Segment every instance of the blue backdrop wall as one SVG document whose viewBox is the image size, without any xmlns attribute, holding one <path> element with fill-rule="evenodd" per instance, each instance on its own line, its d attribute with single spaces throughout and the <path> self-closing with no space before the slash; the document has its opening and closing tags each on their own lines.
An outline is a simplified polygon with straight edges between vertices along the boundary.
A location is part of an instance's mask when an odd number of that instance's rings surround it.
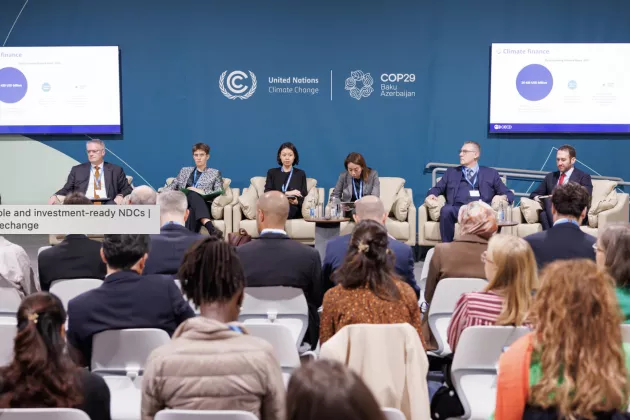
<svg viewBox="0 0 630 420">
<path fill-rule="evenodd" d="M 250 176 L 261 175 L 274 164 L 278 144 L 292 140 L 300 150 L 301 166 L 324 187 L 333 186 L 347 152 L 359 151 L 382 176 L 402 176 L 413 190 L 418 205 L 431 182 L 423 167 L 430 161 L 457 162 L 457 152 L 464 139 L 478 140 L 483 146 L 482 162 L 486 165 L 540 169 L 552 148 L 569 140 L 578 147 L 578 158 L 603 174 L 630 178 L 626 161 L 630 146 L 627 139 L 599 137 L 491 137 L 487 135 L 488 107 L 489 47 L 492 42 L 630 42 L 630 3 L 626 0 L 533 0 L 518 2 L 503 0 L 466 1 L 286 0 L 77 0 L 30 0 L 6 46 L 120 45 L 121 57 L 124 134 L 107 140 L 107 146 L 157 188 L 167 176 L 174 176 L 181 166 L 191 164 L 191 144 L 201 141 L 212 145 L 212 166 L 221 170 L 238 187 L 248 186 Z M 236 70 L 253 71 L 257 80 L 256 92 L 247 100 L 229 100 L 219 89 L 220 74 Z M 268 89 L 284 85 L 271 83 L 269 77 L 314 78 L 319 82 L 299 86 L 320 89 L 317 95 L 270 93 Z M 374 92 L 368 97 L 353 99 L 343 85 L 354 69 L 372 75 Z M 414 97 L 381 96 L 380 76 L 384 73 L 414 74 L 415 82 L 397 84 L 399 91 L 414 92 Z M 83 138 L 37 138 L 78 160 L 85 161 Z M 0 33 L 4 39 L 24 0 L 1 0 Z M 110 154 L 109 161 L 122 164 Z M 553 158 L 545 168 L 553 169 Z"/>
</svg>

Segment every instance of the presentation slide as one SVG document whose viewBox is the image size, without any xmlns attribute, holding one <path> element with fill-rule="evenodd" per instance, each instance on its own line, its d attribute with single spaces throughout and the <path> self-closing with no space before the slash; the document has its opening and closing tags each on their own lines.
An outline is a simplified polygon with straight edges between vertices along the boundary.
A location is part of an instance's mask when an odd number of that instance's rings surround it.
<svg viewBox="0 0 630 420">
<path fill-rule="evenodd" d="M 98 47 L 0 47 L 0 134 L 119 134 L 121 129 L 119 48 L 115 46 L 100 46 Z"/>
<path fill-rule="evenodd" d="M 492 44 L 491 63 L 489 133 L 630 133 L 630 44 L 501 44 Z"/>
</svg>

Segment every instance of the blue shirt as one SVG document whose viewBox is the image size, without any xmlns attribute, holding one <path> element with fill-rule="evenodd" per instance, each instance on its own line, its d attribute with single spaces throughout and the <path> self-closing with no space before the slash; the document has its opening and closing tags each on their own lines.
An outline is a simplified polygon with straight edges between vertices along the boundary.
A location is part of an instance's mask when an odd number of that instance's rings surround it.
<svg viewBox="0 0 630 420">
<path fill-rule="evenodd" d="M 579 226 L 578 222 L 577 221 L 566 218 L 561 218 L 563 219 L 558 219 L 555 223 L 554 221 L 554 226 L 561 224 L 568 223 L 572 223 L 577 226 Z"/>
</svg>

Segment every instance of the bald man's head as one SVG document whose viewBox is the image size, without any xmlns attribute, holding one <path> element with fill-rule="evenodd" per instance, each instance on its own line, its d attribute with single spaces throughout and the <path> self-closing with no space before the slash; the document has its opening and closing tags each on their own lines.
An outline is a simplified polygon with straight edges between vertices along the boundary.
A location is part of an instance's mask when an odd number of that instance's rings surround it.
<svg viewBox="0 0 630 420">
<path fill-rule="evenodd" d="M 384 224 L 387 216 L 382 201 L 378 197 L 374 196 L 368 195 L 355 202 L 355 213 L 354 218 L 357 223 L 363 220 L 372 220 L 382 224 Z"/>
<path fill-rule="evenodd" d="M 155 190 L 150 187 L 145 185 L 141 185 L 133 189 L 131 196 L 128 203 L 135 205 L 152 205 L 156 204 L 157 194 Z"/>
<path fill-rule="evenodd" d="M 258 199 L 257 206 L 257 225 L 260 233 L 263 229 L 284 229 L 285 224 L 289 214 L 289 204 L 288 200 L 284 194 L 278 191 L 270 191 L 265 193 Z"/>
</svg>

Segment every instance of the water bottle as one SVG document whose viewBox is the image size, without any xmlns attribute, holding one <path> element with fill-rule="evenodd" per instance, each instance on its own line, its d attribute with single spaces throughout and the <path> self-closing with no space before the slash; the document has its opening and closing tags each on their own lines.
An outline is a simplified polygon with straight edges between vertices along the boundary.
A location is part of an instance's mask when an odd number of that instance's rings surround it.
<svg viewBox="0 0 630 420">
<path fill-rule="evenodd" d="M 498 220 L 499 222 L 503 222 L 505 219 L 505 211 L 504 207 L 505 207 L 503 202 L 501 202 L 499 206 L 498 216 Z"/>
<path fill-rule="evenodd" d="M 316 213 L 315 206 L 312 201 L 309 204 L 309 218 L 314 218 L 316 217 Z"/>
<path fill-rule="evenodd" d="M 338 214 L 339 204 L 339 199 L 336 197 L 335 196 L 332 200 L 332 202 L 330 210 L 330 214 L 331 218 L 335 219 L 336 218 L 340 215 Z"/>
</svg>

